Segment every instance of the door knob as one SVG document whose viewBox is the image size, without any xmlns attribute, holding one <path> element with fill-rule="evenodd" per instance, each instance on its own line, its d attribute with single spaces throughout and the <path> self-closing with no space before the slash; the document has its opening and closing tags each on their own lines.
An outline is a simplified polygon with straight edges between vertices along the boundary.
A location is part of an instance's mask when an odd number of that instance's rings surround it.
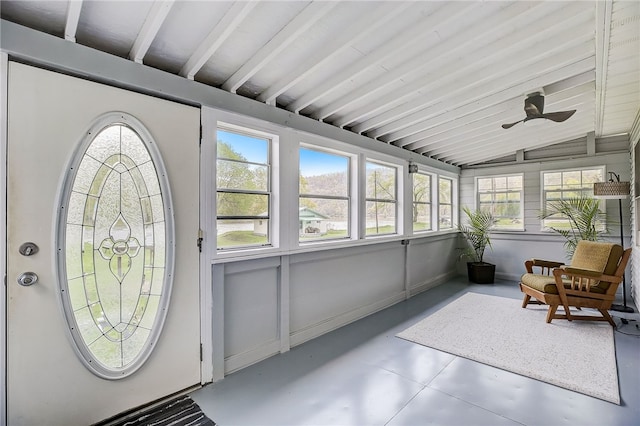
<svg viewBox="0 0 640 426">
<path fill-rule="evenodd" d="M 18 284 L 22 285 L 23 286 L 30 286 L 38 282 L 38 277 L 36 273 L 32 272 L 25 272 L 20 275 L 17 280 Z"/>
</svg>

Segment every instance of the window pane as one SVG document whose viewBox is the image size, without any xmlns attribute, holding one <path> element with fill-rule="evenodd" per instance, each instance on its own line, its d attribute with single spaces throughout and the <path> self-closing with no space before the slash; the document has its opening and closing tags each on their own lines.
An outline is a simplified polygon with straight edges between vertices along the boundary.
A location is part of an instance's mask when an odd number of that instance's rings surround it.
<svg viewBox="0 0 640 426">
<path fill-rule="evenodd" d="M 521 190 L 523 185 L 522 178 L 522 176 L 509 176 L 508 179 L 508 188 L 511 190 Z"/>
<path fill-rule="evenodd" d="M 515 176 L 500 176 L 478 179 L 478 188 L 477 199 L 481 209 L 492 213 L 496 220 L 495 229 L 522 229 L 521 205 L 520 201 L 522 196 L 522 184 L 523 180 L 520 174 Z M 485 188 L 489 186 L 486 181 L 490 181 L 493 183 L 492 188 L 481 192 L 480 187 L 481 181 L 485 181 Z"/>
<path fill-rule="evenodd" d="M 395 181 L 396 177 L 396 168 L 388 166 L 384 166 L 376 163 L 366 162 L 366 199 L 383 200 L 396 200 L 396 185 Z"/>
<path fill-rule="evenodd" d="M 349 158 L 344 156 L 337 155 L 310 149 L 300 148 L 300 175 L 299 190 L 301 194 L 343 196 L 345 197 L 349 195 Z"/>
<path fill-rule="evenodd" d="M 482 179 L 478 179 L 478 190 L 481 191 L 489 191 L 493 189 L 492 186 L 492 179 L 490 178 L 480 178 Z"/>
<path fill-rule="evenodd" d="M 396 232 L 396 214 L 395 203 L 367 201 L 366 204 L 366 235 L 371 235 L 392 234 Z"/>
<path fill-rule="evenodd" d="M 431 224 L 431 204 L 422 204 L 414 203 L 413 208 L 413 231 L 416 232 L 423 231 L 427 231 L 432 229 Z"/>
<path fill-rule="evenodd" d="M 452 222 L 452 210 L 451 205 L 439 205 L 439 229 L 449 229 L 453 227 Z"/>
<path fill-rule="evenodd" d="M 556 189 L 562 186 L 562 173 L 558 172 L 553 172 L 555 173 L 544 173 L 544 187 L 547 189 Z"/>
<path fill-rule="evenodd" d="M 349 200 L 342 200 L 304 197 L 300 199 L 299 214 L 299 242 L 318 240 L 341 239 L 349 237 Z"/>
<path fill-rule="evenodd" d="M 495 186 L 495 190 L 506 190 L 507 188 L 507 181 L 506 177 L 496 177 L 495 179 L 494 177 Z"/>
<path fill-rule="evenodd" d="M 217 159 L 229 159 L 262 164 L 268 164 L 268 155 L 269 141 L 266 139 L 234 132 L 218 130 L 217 135 Z"/>
<path fill-rule="evenodd" d="M 419 202 L 428 203 L 431 199 L 431 177 L 427 175 L 419 174 L 413 174 L 413 202 Z"/>
<path fill-rule="evenodd" d="M 268 218 L 268 205 L 269 199 L 268 195 L 257 194 L 218 192 L 217 197 L 217 213 L 218 217 L 258 216 Z"/>
<path fill-rule="evenodd" d="M 217 248 L 228 248 L 244 246 L 261 246 L 269 243 L 269 219 L 243 220 L 223 220 L 219 219 L 216 221 L 217 229 Z"/>
<path fill-rule="evenodd" d="M 270 138 L 252 134 L 251 130 L 244 131 L 226 130 L 222 129 L 217 132 L 216 193 L 217 224 L 223 228 L 218 229 L 218 248 L 264 245 L 269 244 L 270 226 L 269 222 L 271 199 Z"/>
<path fill-rule="evenodd" d="M 268 167 L 235 161 L 223 160 L 217 160 L 217 186 L 219 190 L 224 189 L 236 189 L 247 190 L 268 191 Z"/>
<path fill-rule="evenodd" d="M 598 182 L 603 180 L 603 171 L 600 167 L 595 169 L 571 170 L 556 172 L 543 172 L 543 179 L 544 185 L 543 189 L 544 193 L 543 202 L 545 211 L 549 210 L 549 203 L 565 199 L 576 198 L 593 195 L 593 183 Z M 564 229 L 570 229 L 570 222 L 564 217 L 558 214 L 543 220 L 543 226 Z M 558 183 L 558 176 L 560 176 L 560 180 Z"/>
<path fill-rule="evenodd" d="M 439 203 L 450 204 L 452 199 L 452 182 L 450 179 L 440 178 L 439 181 Z"/>
</svg>

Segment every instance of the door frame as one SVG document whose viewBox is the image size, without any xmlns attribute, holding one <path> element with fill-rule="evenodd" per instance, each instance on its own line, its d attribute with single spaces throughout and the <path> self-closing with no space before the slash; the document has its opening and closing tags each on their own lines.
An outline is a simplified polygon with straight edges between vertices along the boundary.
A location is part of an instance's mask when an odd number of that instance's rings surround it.
<svg viewBox="0 0 640 426">
<path fill-rule="evenodd" d="M 7 278 L 6 274 L 7 262 L 6 244 L 7 240 L 6 228 L 7 220 L 7 135 L 7 122 L 8 116 L 7 112 L 8 98 L 7 90 L 8 86 L 8 54 L 4 52 L 0 52 L 0 169 L 0 241 L 3 242 L 0 246 L 0 277 L 3 286 L 0 293 L 0 383 L 2 386 L 2 396 L 0 399 L 0 423 L 6 424 L 7 420 L 7 393 L 6 370 L 7 366 L 6 361 L 6 290 Z"/>
</svg>

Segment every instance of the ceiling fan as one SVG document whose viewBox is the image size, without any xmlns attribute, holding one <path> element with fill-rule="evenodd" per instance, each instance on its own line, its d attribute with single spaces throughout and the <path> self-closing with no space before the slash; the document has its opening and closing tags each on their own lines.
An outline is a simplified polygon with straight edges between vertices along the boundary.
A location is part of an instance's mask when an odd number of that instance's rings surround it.
<svg viewBox="0 0 640 426">
<path fill-rule="evenodd" d="M 524 109 L 526 114 L 526 118 L 516 122 L 502 125 L 502 128 L 507 129 L 521 122 L 526 122 L 535 119 L 548 119 L 557 122 L 563 122 L 572 116 L 577 110 L 544 113 L 544 95 L 540 92 L 536 92 L 528 95 L 524 103 Z"/>
</svg>

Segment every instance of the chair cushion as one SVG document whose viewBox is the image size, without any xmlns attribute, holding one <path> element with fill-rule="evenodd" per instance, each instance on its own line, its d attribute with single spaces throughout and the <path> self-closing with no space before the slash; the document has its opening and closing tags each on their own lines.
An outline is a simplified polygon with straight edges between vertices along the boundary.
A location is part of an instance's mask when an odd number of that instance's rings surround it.
<svg viewBox="0 0 640 426">
<path fill-rule="evenodd" d="M 528 273 L 521 276 L 521 283 L 526 286 L 544 293 L 554 294 L 558 294 L 558 292 L 555 281 L 553 276 Z M 597 293 L 604 294 L 607 290 L 600 287 L 599 283 L 591 286 L 590 291 Z M 571 280 L 562 279 L 566 288 L 570 288 Z"/>
<path fill-rule="evenodd" d="M 597 242 L 583 240 L 578 243 L 571 262 L 571 266 L 576 268 L 594 270 L 598 271 L 607 275 L 613 275 L 623 254 L 624 250 L 620 245 L 611 243 Z M 595 286 L 603 292 L 604 294 L 610 285 L 609 282 L 601 281 L 592 285 L 592 292 Z"/>
</svg>

